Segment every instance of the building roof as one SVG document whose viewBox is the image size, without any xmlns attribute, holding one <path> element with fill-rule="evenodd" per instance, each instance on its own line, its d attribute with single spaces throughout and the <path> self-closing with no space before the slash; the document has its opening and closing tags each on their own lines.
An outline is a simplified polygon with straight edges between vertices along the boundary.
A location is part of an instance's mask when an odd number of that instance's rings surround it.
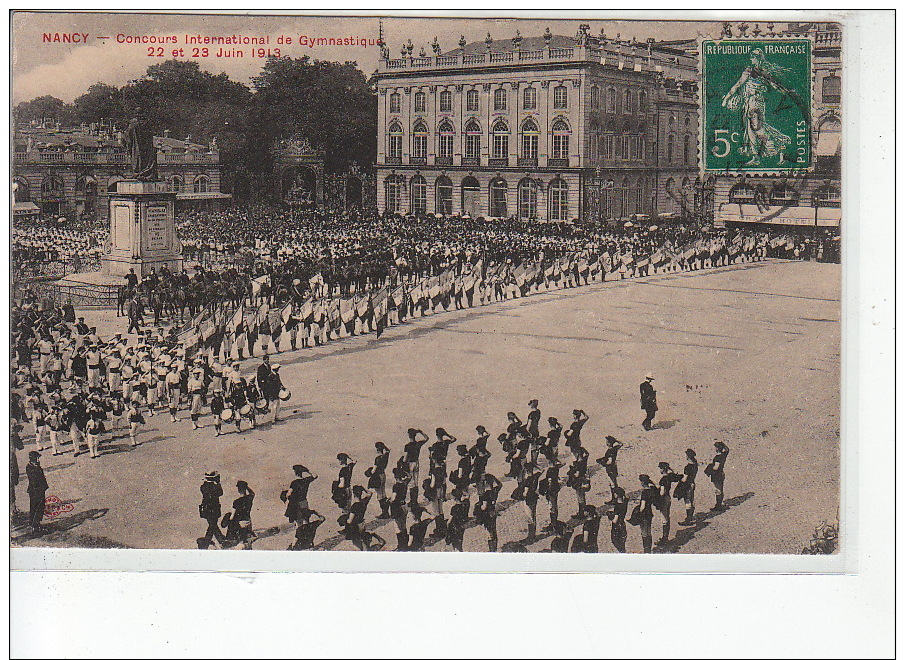
<svg viewBox="0 0 905 660">
<path fill-rule="evenodd" d="M 446 53 L 443 55 L 474 54 L 481 54 L 487 51 L 487 44 L 483 40 L 466 44 L 466 46 L 457 48 Z M 544 48 L 546 44 L 542 35 L 538 37 L 523 37 L 520 46 L 520 50 L 539 50 Z M 576 45 L 577 40 L 573 37 L 558 35 L 551 35 L 550 48 L 570 48 Z M 515 50 L 515 45 L 512 38 L 493 40 L 490 45 L 490 52 L 507 52 Z"/>
</svg>

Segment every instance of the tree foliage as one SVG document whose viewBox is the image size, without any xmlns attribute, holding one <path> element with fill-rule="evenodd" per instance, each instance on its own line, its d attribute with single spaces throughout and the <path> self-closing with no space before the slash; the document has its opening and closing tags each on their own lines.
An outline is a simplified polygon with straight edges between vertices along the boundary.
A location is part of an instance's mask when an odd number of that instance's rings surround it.
<svg viewBox="0 0 905 660">
<path fill-rule="evenodd" d="M 305 57 L 294 59 L 286 57 L 267 59 L 260 75 L 253 79 L 254 90 L 229 78 L 225 73 L 216 75 L 201 69 L 196 61 L 169 60 L 149 67 L 144 76 L 120 88 L 101 82 L 94 84 L 70 105 L 48 95 L 18 104 L 14 111 L 16 122 L 24 122 L 47 117 L 66 126 L 111 121 L 123 128 L 131 117 L 141 114 L 158 136 L 168 129 L 172 137 L 207 144 L 215 138 L 219 146 L 226 190 L 236 178 L 265 175 L 273 170 L 272 150 L 276 142 L 294 135 L 306 136 L 314 146 L 323 149 L 326 169 L 339 172 L 355 163 L 366 168 L 375 162 L 377 106 L 376 96 L 362 73 L 354 63 L 322 62 Z"/>
</svg>

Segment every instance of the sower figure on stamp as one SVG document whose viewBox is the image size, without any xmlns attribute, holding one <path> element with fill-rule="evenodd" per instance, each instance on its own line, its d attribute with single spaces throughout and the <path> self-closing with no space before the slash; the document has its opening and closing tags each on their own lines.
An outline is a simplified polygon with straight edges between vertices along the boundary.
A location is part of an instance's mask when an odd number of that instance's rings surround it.
<svg viewBox="0 0 905 660">
<path fill-rule="evenodd" d="M 643 428 L 648 431 L 651 430 L 651 426 L 658 408 L 657 405 L 656 392 L 652 384 L 654 377 L 648 374 L 640 385 L 641 408 L 646 412 L 646 417 L 642 423 Z"/>
<path fill-rule="evenodd" d="M 197 540 L 199 549 L 208 549 L 215 538 L 221 546 L 226 539 L 219 527 L 221 512 L 220 498 L 223 494 L 219 472 L 213 471 L 205 474 L 204 480 L 200 488 L 202 499 L 199 509 L 199 514 L 201 518 L 207 521 L 208 525 L 205 535 Z"/>
</svg>

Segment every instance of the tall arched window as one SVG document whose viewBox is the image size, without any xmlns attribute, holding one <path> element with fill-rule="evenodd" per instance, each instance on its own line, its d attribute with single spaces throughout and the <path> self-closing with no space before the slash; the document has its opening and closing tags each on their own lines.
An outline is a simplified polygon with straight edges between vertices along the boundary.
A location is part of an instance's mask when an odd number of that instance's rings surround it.
<svg viewBox="0 0 905 660">
<path fill-rule="evenodd" d="M 570 133 L 568 125 L 563 120 L 559 119 L 553 123 L 551 128 L 552 136 L 552 157 L 556 159 L 567 159 L 569 156 L 569 135 Z"/>
<path fill-rule="evenodd" d="M 683 164 L 687 165 L 690 164 L 690 137 L 687 133 L 683 138 Z"/>
<path fill-rule="evenodd" d="M 646 94 L 643 90 L 638 92 L 638 112 L 643 113 L 647 111 L 647 99 Z"/>
<path fill-rule="evenodd" d="M 592 120 L 589 125 L 588 147 L 588 154 L 591 159 L 596 159 L 599 154 L 598 150 L 599 126 L 595 120 Z"/>
<path fill-rule="evenodd" d="M 389 103 L 389 113 L 399 113 L 401 110 L 401 96 L 398 92 L 394 92 L 390 94 Z"/>
<path fill-rule="evenodd" d="M 438 128 L 438 156 L 444 159 L 451 160 L 453 155 L 455 130 L 449 121 L 442 121 Z"/>
<path fill-rule="evenodd" d="M 414 112 L 418 113 L 422 113 L 426 112 L 426 94 L 420 91 L 415 93 L 414 98 Z"/>
<path fill-rule="evenodd" d="M 422 160 L 427 159 L 428 133 L 427 125 L 421 121 L 417 121 L 412 130 L 412 158 Z"/>
<path fill-rule="evenodd" d="M 623 114 L 632 114 L 633 112 L 632 93 L 630 89 L 625 89 L 623 96 Z"/>
<path fill-rule="evenodd" d="M 611 219 L 615 217 L 614 214 L 614 181 L 609 180 L 604 184 L 602 203 L 602 211 L 604 219 Z"/>
<path fill-rule="evenodd" d="M 470 120 L 466 125 L 465 130 L 464 158 L 468 159 L 479 159 L 481 147 L 481 130 L 478 122 L 474 120 Z"/>
<path fill-rule="evenodd" d="M 607 88 L 605 97 L 606 107 L 606 111 L 609 113 L 616 113 L 616 90 L 611 87 Z"/>
<path fill-rule="evenodd" d="M 553 107 L 560 110 L 568 108 L 568 98 L 567 87 L 560 85 L 553 89 Z"/>
<path fill-rule="evenodd" d="M 479 109 L 479 91 L 475 89 L 471 89 L 466 92 L 466 110 L 470 112 L 477 112 Z"/>
<path fill-rule="evenodd" d="M 557 178 L 552 181 L 549 186 L 549 219 L 553 221 L 564 221 L 568 219 L 568 185 L 561 179 Z"/>
<path fill-rule="evenodd" d="M 638 158 L 643 161 L 646 157 L 646 142 L 645 137 L 643 134 L 639 136 L 639 151 Z"/>
<path fill-rule="evenodd" d="M 205 193 L 209 192 L 210 181 L 208 177 L 204 175 L 200 175 L 194 179 L 193 184 L 193 193 Z"/>
<path fill-rule="evenodd" d="M 533 180 L 529 178 L 525 178 L 519 183 L 518 194 L 518 209 L 519 217 L 525 219 L 536 219 L 538 216 L 538 184 Z"/>
<path fill-rule="evenodd" d="M 507 111 L 507 95 L 506 91 L 502 86 L 494 90 L 494 111 L 498 112 Z"/>
<path fill-rule="evenodd" d="M 524 159 L 530 159 L 536 161 L 538 154 L 539 132 L 537 125 L 532 119 L 527 119 L 522 123 L 521 156 Z"/>
<path fill-rule="evenodd" d="M 666 159 L 668 163 L 672 163 L 674 156 L 675 140 L 675 136 L 671 134 L 667 137 L 667 142 Z"/>
<path fill-rule="evenodd" d="M 403 132 L 400 124 L 394 121 L 389 127 L 388 136 L 388 147 L 387 156 L 392 159 L 396 159 L 397 161 L 401 161 L 402 153 Z"/>
<path fill-rule="evenodd" d="M 609 132 L 604 134 L 603 145 L 603 157 L 607 159 L 615 158 L 615 135 Z"/>
<path fill-rule="evenodd" d="M 168 183 L 168 190 L 174 192 L 181 192 L 183 188 L 183 178 L 179 175 L 174 175 L 169 178 Z"/>
<path fill-rule="evenodd" d="M 622 185 L 619 189 L 619 205 L 622 209 L 622 218 L 632 213 L 629 204 L 629 197 L 628 179 L 622 179 Z"/>
<path fill-rule="evenodd" d="M 596 85 L 591 87 L 590 96 L 590 106 L 592 110 L 600 110 L 600 88 Z"/>
<path fill-rule="evenodd" d="M 617 115 L 622 114 L 623 110 L 622 111 L 623 103 L 623 95 L 617 90 L 615 94 L 615 112 Z"/>
<path fill-rule="evenodd" d="M 523 94 L 523 109 L 528 110 L 534 110 L 537 106 L 537 89 L 534 87 L 525 87 Z"/>
<path fill-rule="evenodd" d="M 463 179 L 461 192 L 462 212 L 475 218 L 479 214 L 480 198 L 481 194 L 479 182 L 472 176 L 468 176 Z"/>
<path fill-rule="evenodd" d="M 415 215 L 425 215 L 427 208 L 427 186 L 426 181 L 422 175 L 416 175 L 411 178 L 411 213 Z"/>
<path fill-rule="evenodd" d="M 492 152 L 493 159 L 504 159 L 508 158 L 509 150 L 508 142 L 509 134 L 509 130 L 507 124 L 502 120 L 498 120 L 494 123 L 492 131 L 493 135 Z"/>
<path fill-rule="evenodd" d="M 445 176 L 441 176 L 436 181 L 436 206 L 437 212 L 446 215 L 452 215 L 453 189 L 453 185 L 451 180 Z"/>
<path fill-rule="evenodd" d="M 490 215 L 493 217 L 508 217 L 507 202 L 507 191 L 508 187 L 506 181 L 501 178 L 497 178 L 492 181 L 489 188 L 490 206 Z"/>
<path fill-rule="evenodd" d="M 439 95 L 439 112 L 452 112 L 452 92 L 448 90 L 442 90 Z"/>
<path fill-rule="evenodd" d="M 400 213 L 402 210 L 402 195 L 404 187 L 404 180 L 399 175 L 390 175 L 385 181 L 385 206 L 386 210 L 392 213 Z"/>
</svg>

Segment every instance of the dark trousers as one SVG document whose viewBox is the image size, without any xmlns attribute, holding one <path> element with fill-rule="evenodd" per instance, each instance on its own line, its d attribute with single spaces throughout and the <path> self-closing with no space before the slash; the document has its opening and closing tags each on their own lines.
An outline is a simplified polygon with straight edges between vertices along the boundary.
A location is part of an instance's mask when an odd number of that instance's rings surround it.
<svg viewBox="0 0 905 660">
<path fill-rule="evenodd" d="M 656 409 L 650 409 L 646 411 L 647 415 L 645 419 L 642 423 L 642 425 L 646 431 L 651 429 L 651 425 L 654 419 L 656 413 Z"/>
<path fill-rule="evenodd" d="M 225 537 L 219 527 L 218 521 L 219 517 L 212 517 L 206 518 L 208 523 L 208 527 L 204 537 L 205 544 L 208 545 L 211 543 L 212 539 L 216 538 L 221 544 L 225 541 Z"/>
<path fill-rule="evenodd" d="M 129 325 L 126 333 L 131 333 L 134 327 L 135 333 L 140 333 L 140 324 L 141 320 L 140 317 L 130 317 L 129 321 Z"/>
<path fill-rule="evenodd" d="M 29 493 L 29 501 L 30 505 L 29 510 L 29 525 L 34 527 L 39 526 L 44 516 L 45 502 L 44 493 Z"/>
</svg>

